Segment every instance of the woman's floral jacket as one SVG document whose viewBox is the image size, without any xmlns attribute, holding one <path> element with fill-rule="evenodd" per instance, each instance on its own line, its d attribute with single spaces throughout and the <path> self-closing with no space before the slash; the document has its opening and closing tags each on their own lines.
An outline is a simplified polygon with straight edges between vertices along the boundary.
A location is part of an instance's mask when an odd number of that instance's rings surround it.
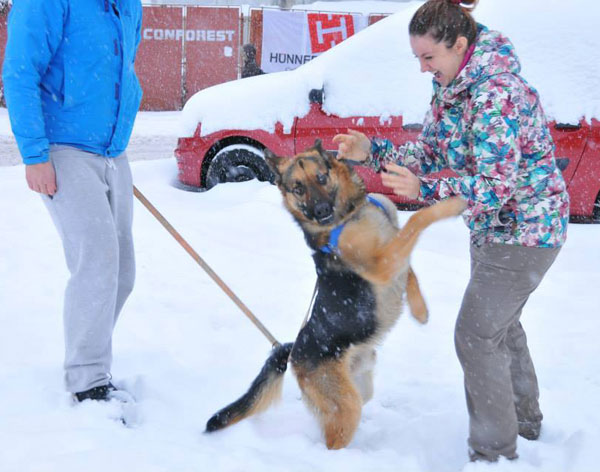
<svg viewBox="0 0 600 472">
<path fill-rule="evenodd" d="M 388 162 L 395 162 L 408 168 L 420 178 L 420 200 L 436 200 L 458 195 L 467 200 L 468 206 L 463 216 L 471 232 L 471 243 L 478 245 L 486 242 L 538 247 L 559 247 L 565 242 L 569 213 L 569 202 L 564 180 L 555 162 L 553 143 L 537 91 L 520 76 L 520 64 L 510 41 L 499 33 L 479 25 L 479 33 L 473 52 L 467 63 L 448 87 L 442 87 L 434 79 L 434 92 L 430 109 L 425 118 L 423 130 L 416 142 L 409 142 L 396 148 L 388 140 L 372 139 L 372 155 L 366 162 L 377 171 Z M 448 168 L 452 169 L 458 177 L 428 178 L 428 174 Z"/>
</svg>

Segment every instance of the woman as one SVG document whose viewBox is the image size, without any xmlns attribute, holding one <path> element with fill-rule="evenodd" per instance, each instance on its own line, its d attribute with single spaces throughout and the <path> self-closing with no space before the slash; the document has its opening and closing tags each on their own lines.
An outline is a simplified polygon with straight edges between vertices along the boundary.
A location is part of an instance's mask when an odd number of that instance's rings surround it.
<svg viewBox="0 0 600 472">
<path fill-rule="evenodd" d="M 522 308 L 553 262 L 566 238 L 569 204 L 565 183 L 555 163 L 553 143 L 537 92 L 519 75 L 520 65 L 512 45 L 507 38 L 476 23 L 470 15 L 478 0 L 428 0 L 414 15 L 409 26 L 410 43 L 423 71 L 433 73 L 433 98 L 419 139 L 396 148 L 387 140 L 373 139 L 353 130 L 335 137 L 340 158 L 363 160 L 375 170 L 383 170 L 382 180 L 395 194 L 427 201 L 460 195 L 469 203 L 463 217 L 471 233 L 471 275 L 458 316 L 455 332 L 456 351 L 463 369 L 470 424 L 470 459 L 496 461 L 500 456 L 515 459 L 517 434 L 533 441 L 539 437 L 542 417 L 538 402 L 539 393 L 536 375 L 527 346 L 525 333 L 519 321 Z M 459 176 L 446 178 L 427 178 L 428 174 L 451 168 Z"/>
</svg>

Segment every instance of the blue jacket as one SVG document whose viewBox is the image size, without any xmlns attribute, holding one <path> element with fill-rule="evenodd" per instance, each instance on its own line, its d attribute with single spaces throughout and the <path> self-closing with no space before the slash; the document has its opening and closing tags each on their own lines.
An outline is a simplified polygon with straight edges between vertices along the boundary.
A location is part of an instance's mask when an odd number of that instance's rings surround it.
<svg viewBox="0 0 600 472">
<path fill-rule="evenodd" d="M 108 157 L 116 157 L 125 150 L 130 137 L 142 92 L 134 70 L 134 59 L 140 40 L 142 9 L 141 0 L 14 0 L 8 21 L 8 37 L 3 68 L 4 90 L 13 132 L 25 164 L 34 164 L 48 161 L 49 143 L 66 144 Z"/>
</svg>

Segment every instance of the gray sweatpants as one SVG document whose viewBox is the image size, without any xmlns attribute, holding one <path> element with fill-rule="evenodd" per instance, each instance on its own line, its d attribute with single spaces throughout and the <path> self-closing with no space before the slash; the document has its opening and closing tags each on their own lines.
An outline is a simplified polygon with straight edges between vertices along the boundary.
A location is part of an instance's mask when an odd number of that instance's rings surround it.
<svg viewBox="0 0 600 472">
<path fill-rule="evenodd" d="M 500 455 L 510 458 L 516 457 L 516 441 L 518 433 L 518 422 L 541 422 L 542 416 L 538 402 L 539 394 L 537 378 L 527 345 L 526 335 L 519 320 L 524 306 L 530 295 L 537 287 L 559 252 L 560 248 L 541 248 L 496 244 L 485 244 L 481 247 L 471 246 L 471 277 L 463 299 L 455 330 L 455 343 L 458 356 L 463 369 L 470 428 L 469 446 L 478 455 L 494 461 Z"/>
<path fill-rule="evenodd" d="M 126 153 L 116 158 L 107 158 L 64 145 L 52 145 L 50 149 L 50 159 L 56 171 L 57 191 L 53 197 L 42 196 L 62 240 L 67 265 L 71 275 L 67 285 L 64 302 L 65 374 L 66 389 L 71 392 L 81 392 L 96 386 L 104 385 L 111 379 L 112 347 L 112 335 L 114 326 L 125 301 L 132 290 L 135 276 L 135 263 L 131 230 L 133 206 L 132 177 Z"/>
</svg>

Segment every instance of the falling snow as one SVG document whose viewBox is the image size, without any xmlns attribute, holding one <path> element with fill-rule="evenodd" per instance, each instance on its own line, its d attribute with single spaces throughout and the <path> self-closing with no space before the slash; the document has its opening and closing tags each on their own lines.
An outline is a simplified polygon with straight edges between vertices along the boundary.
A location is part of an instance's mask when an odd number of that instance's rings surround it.
<svg viewBox="0 0 600 472">
<path fill-rule="evenodd" d="M 127 429 L 115 420 L 112 405 L 84 404 L 73 407 L 62 386 L 62 294 L 68 277 L 58 236 L 39 197 L 26 188 L 23 168 L 17 164 L 4 109 L 0 111 L 0 216 L 0 325 L 0 472 L 85 472 L 326 471 L 478 472 L 488 470 L 518 472 L 590 472 L 598 470 L 597 445 L 600 441 L 600 359 L 598 355 L 600 263 L 600 225 L 570 225 L 567 245 L 526 306 L 522 319 L 539 377 L 544 424 L 539 441 L 518 440 L 519 460 L 492 465 L 468 463 L 466 438 L 468 429 L 461 371 L 453 348 L 453 329 L 469 272 L 468 233 L 460 219 L 441 222 L 427 230 L 418 243 L 412 261 L 430 310 L 430 322 L 424 326 L 403 315 L 378 352 L 374 398 L 365 406 L 357 434 L 347 449 L 333 452 L 325 449 L 318 425 L 301 400 L 296 382 L 286 373 L 281 404 L 261 415 L 213 435 L 202 434 L 207 418 L 246 389 L 271 349 L 268 341 L 137 201 L 135 207 L 134 229 L 137 263 L 137 283 L 115 331 L 113 381 L 129 390 L 139 401 L 140 425 Z M 278 190 L 267 183 L 226 184 L 204 193 L 183 192 L 173 186 L 177 170 L 172 155 L 180 113 L 140 113 L 130 148 L 134 182 L 282 343 L 295 338 L 309 303 L 315 281 L 314 265 L 301 233 L 282 206 Z M 567 120 L 584 116 L 599 116 L 600 41 L 597 34 L 600 3 L 590 0 L 481 0 L 480 16 L 489 26 L 507 32 L 515 43 L 524 63 L 523 75 L 539 89 L 549 114 Z M 325 60 L 311 62 L 313 76 L 291 81 L 291 96 L 279 104 L 276 90 L 251 100 L 253 115 L 235 115 L 220 102 L 205 110 L 188 108 L 209 119 L 213 129 L 241 118 L 248 127 L 273 120 L 274 103 L 299 111 L 309 88 L 338 72 L 350 80 L 329 91 L 329 109 L 349 114 L 366 105 L 390 112 L 402 111 L 416 120 L 428 102 L 429 78 L 419 74 L 414 60 L 409 61 L 403 26 L 386 46 L 367 38 L 351 71 L 339 61 L 324 69 Z M 379 57 L 387 46 L 387 58 L 399 54 L 406 70 L 380 78 L 367 59 Z M 247 94 L 253 79 L 236 86 Z M 403 24 L 402 13 L 390 22 Z M 399 212 L 402 223 L 411 213 Z M 414 8 L 414 1 L 401 7 Z"/>
</svg>

